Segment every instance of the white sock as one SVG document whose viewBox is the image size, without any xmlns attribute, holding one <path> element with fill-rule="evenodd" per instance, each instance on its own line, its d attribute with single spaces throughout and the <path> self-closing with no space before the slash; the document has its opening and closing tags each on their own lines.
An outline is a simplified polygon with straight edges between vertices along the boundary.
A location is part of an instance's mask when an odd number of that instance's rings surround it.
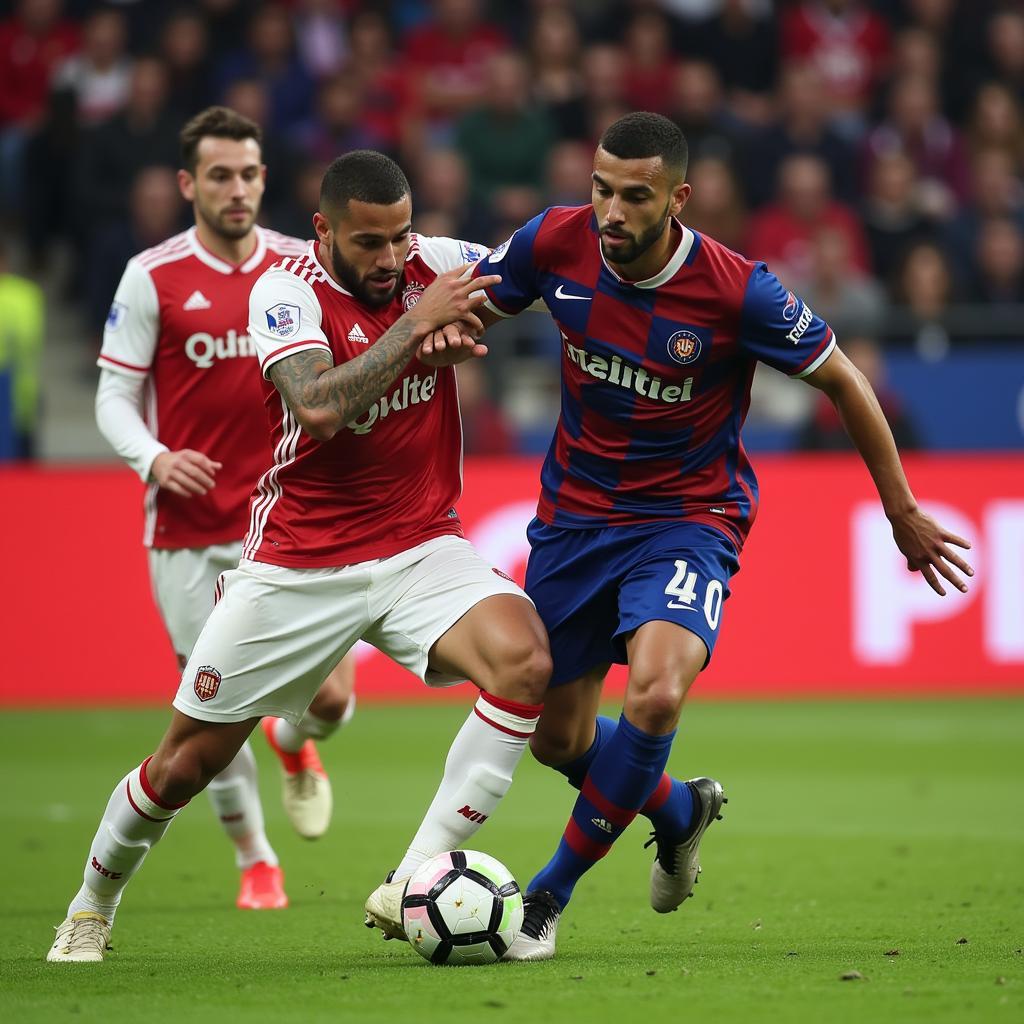
<svg viewBox="0 0 1024 1024">
<path fill-rule="evenodd" d="M 281 750 L 292 753 L 297 753 L 308 739 L 322 741 L 327 739 L 342 726 L 347 724 L 354 715 L 356 699 L 354 693 L 349 699 L 344 712 L 340 720 L 330 720 L 317 716 L 307 709 L 298 726 L 293 726 L 283 719 L 274 719 L 274 738 Z"/>
<path fill-rule="evenodd" d="M 247 740 L 230 764 L 211 781 L 207 789 L 214 811 L 236 848 L 236 864 L 242 871 L 260 861 L 277 866 L 278 859 L 265 832 L 264 818 L 259 794 L 257 764 L 250 744 Z"/>
<path fill-rule="evenodd" d="M 118 783 L 111 795 L 91 846 L 85 868 L 83 885 L 69 905 L 67 916 L 85 910 L 96 912 L 112 923 L 123 889 L 139 867 L 151 847 L 163 836 L 174 817 L 184 804 L 172 805 L 162 800 L 150 786 L 146 773 L 149 758 Z"/>
<path fill-rule="evenodd" d="M 443 778 L 425 817 L 395 873 L 395 879 L 408 877 L 421 864 L 440 853 L 459 848 L 472 836 L 493 812 L 511 784 L 513 773 L 535 728 L 542 706 L 521 704 L 497 698 L 482 692 L 472 711 L 456 737 L 447 756 Z"/>
</svg>

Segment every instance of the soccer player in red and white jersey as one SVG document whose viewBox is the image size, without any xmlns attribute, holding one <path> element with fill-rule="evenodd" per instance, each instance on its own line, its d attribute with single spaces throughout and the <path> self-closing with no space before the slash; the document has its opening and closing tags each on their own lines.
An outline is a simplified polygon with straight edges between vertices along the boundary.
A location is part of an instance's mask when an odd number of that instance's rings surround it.
<svg viewBox="0 0 1024 1024">
<path fill-rule="evenodd" d="M 48 960 L 101 960 L 123 888 L 181 807 L 229 764 L 261 716 L 280 716 L 297 723 L 331 667 L 362 637 L 434 686 L 472 679 L 481 694 L 451 746 L 437 793 L 401 862 L 367 902 L 367 924 L 394 938 L 402 935 L 400 904 L 405 882 L 421 862 L 463 844 L 492 813 L 505 793 L 539 716 L 551 667 L 546 634 L 530 599 L 465 541 L 456 506 L 461 490 L 461 436 L 454 370 L 415 359 L 420 344 L 438 329 L 459 340 L 483 328 L 474 311 L 484 299 L 477 289 L 500 282 L 499 275 L 470 280 L 465 270 L 486 251 L 467 243 L 413 235 L 409 183 L 396 163 L 379 153 L 356 151 L 334 161 L 323 178 L 315 241 L 304 255 L 285 260 L 262 275 L 250 295 L 249 331 L 264 369 L 274 460 L 255 488 L 242 561 L 223 576 L 222 594 L 191 653 L 174 704 L 173 720 L 157 751 L 116 786 L 88 855 L 89 886 L 74 897 Z"/>
<path fill-rule="evenodd" d="M 225 108 L 213 107 L 197 115 L 181 132 L 184 167 L 179 174 L 182 195 L 194 205 L 195 227 L 129 260 L 108 317 L 99 363 L 101 375 L 96 404 L 98 426 L 116 450 L 146 481 L 145 536 L 154 595 L 180 664 L 184 664 L 212 607 L 219 574 L 237 565 L 248 522 L 249 495 L 271 456 L 266 433 L 266 416 L 254 348 L 247 331 L 249 291 L 262 272 L 283 257 L 302 253 L 307 243 L 259 228 L 255 222 L 264 186 L 258 125 Z M 326 738 L 352 710 L 352 665 L 340 666 L 298 727 L 270 718 L 264 725 L 285 769 L 285 807 L 300 833 L 311 839 L 326 830 L 331 811 L 331 789 L 310 737 Z M 247 742 L 234 760 L 208 787 L 215 810 L 233 844 L 242 877 L 238 906 L 251 909 L 286 907 L 281 868 L 265 833 L 253 753 Z"/>
</svg>

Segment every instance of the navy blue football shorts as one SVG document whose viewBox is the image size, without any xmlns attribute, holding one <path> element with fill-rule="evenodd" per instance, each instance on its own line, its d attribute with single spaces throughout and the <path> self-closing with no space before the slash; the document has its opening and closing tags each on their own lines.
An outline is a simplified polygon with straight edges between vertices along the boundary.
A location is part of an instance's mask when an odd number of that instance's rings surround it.
<svg viewBox="0 0 1024 1024">
<path fill-rule="evenodd" d="M 585 529 L 569 529 L 548 525 L 534 518 L 527 533 L 531 548 L 524 585 L 549 633 L 553 664 L 552 687 L 574 680 L 595 667 L 608 663 L 627 664 L 625 637 L 644 623 L 659 620 L 675 623 L 698 635 L 704 641 L 710 659 L 719 631 L 724 603 L 729 594 L 729 580 L 739 567 L 737 550 L 722 532 L 704 524 L 677 521 Z"/>
</svg>

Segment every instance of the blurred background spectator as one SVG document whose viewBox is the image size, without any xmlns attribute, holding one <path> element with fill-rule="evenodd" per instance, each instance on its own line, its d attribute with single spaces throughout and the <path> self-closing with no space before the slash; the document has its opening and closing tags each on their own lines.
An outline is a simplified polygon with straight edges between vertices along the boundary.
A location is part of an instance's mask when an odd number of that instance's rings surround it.
<svg viewBox="0 0 1024 1024">
<path fill-rule="evenodd" d="M 41 418 L 35 448 L 42 456 L 105 453 L 100 441 L 90 448 L 94 346 L 123 263 L 131 254 L 179 230 L 184 208 L 176 189 L 177 131 L 184 120 L 210 102 L 226 103 L 262 125 L 268 181 L 262 216 L 269 227 L 310 238 L 322 168 L 342 151 L 371 146 L 399 158 L 414 185 L 416 229 L 494 245 L 542 208 L 589 203 L 592 149 L 605 126 L 632 108 L 657 109 L 677 121 L 689 137 L 692 195 L 681 219 L 773 270 L 830 322 L 890 393 L 886 410 L 928 408 L 923 374 L 987 352 L 1024 379 L 1024 6 L 1007 0 L 265 0 L 177 0 L 172 5 L 92 0 L 0 0 L 0 229 L 7 256 L 2 282 L 30 281 L 42 288 L 47 306 L 47 346 L 28 345 L 46 365 L 47 410 L 83 408 L 82 424 Z M 557 401 L 561 341 L 549 318 L 531 313 L 496 328 L 490 356 L 464 372 L 463 407 L 470 446 L 536 451 L 546 446 Z M 748 423 L 750 447 L 793 448 L 824 428 L 814 393 L 776 373 L 758 370 Z M 927 417 L 915 440 L 929 445 L 936 421 Z M 1024 446 L 1024 427 L 1005 444 Z M 968 412 L 959 436 L 970 446 Z"/>
</svg>

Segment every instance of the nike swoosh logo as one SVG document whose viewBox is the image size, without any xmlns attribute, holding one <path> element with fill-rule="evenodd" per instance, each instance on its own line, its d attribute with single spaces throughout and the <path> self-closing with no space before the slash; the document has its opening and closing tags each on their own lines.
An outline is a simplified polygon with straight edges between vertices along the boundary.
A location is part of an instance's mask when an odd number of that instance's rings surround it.
<svg viewBox="0 0 1024 1024">
<path fill-rule="evenodd" d="M 555 293 L 555 297 L 559 299 L 569 300 L 590 301 L 590 297 L 571 294 L 564 292 L 564 286 L 559 285 Z"/>
</svg>

